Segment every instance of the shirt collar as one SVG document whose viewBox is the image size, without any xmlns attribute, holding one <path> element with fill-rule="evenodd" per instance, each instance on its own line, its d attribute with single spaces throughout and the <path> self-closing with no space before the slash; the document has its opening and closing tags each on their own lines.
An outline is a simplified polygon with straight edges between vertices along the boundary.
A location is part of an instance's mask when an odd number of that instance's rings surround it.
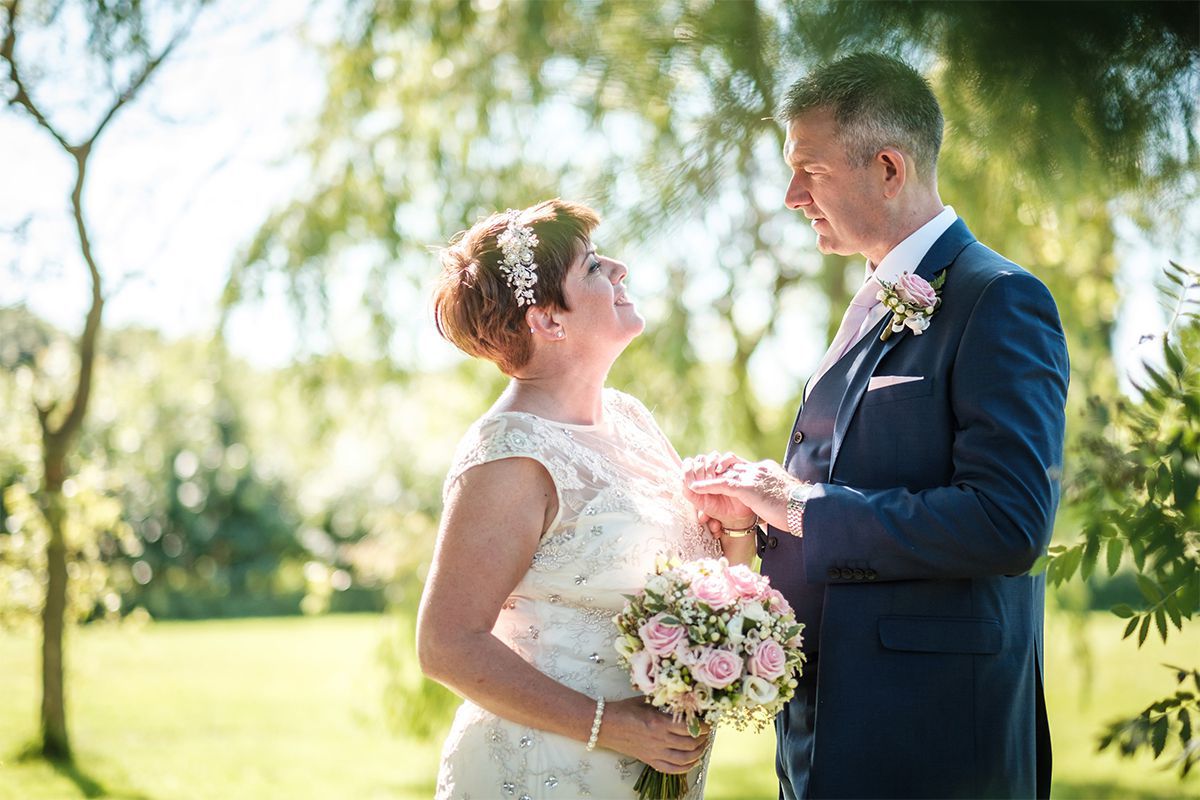
<svg viewBox="0 0 1200 800">
<path fill-rule="evenodd" d="M 922 260 L 938 239 L 958 218 L 952 206 L 945 206 L 938 214 L 891 249 L 874 270 L 868 260 L 866 267 L 866 279 L 873 274 L 877 279 L 889 283 L 895 282 L 903 272 L 914 273 Z"/>
</svg>

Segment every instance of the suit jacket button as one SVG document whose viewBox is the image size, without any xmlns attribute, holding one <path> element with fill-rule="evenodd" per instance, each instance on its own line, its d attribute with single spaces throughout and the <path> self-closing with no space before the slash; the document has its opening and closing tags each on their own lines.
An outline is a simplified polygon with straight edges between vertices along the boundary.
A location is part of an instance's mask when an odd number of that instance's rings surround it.
<svg viewBox="0 0 1200 800">
<path fill-rule="evenodd" d="M 874 581 L 877 577 L 877 572 L 872 569 L 867 569 L 865 572 L 867 581 Z"/>
<path fill-rule="evenodd" d="M 853 576 L 855 580 L 862 580 L 865 578 L 865 574 L 864 570 L 855 568 L 853 571 Z"/>
<path fill-rule="evenodd" d="M 845 580 L 850 580 L 854 577 L 852 569 L 846 568 L 840 569 L 840 577 Z"/>
<path fill-rule="evenodd" d="M 767 546 L 772 549 L 776 548 L 778 545 L 778 537 L 772 535 L 767 538 Z"/>
<path fill-rule="evenodd" d="M 803 443 L 804 435 L 801 431 L 796 431 L 793 437 L 793 443 L 798 444 Z"/>
<path fill-rule="evenodd" d="M 838 580 L 841 576 L 841 570 L 835 567 L 831 567 L 828 571 L 827 575 L 830 580 Z"/>
</svg>

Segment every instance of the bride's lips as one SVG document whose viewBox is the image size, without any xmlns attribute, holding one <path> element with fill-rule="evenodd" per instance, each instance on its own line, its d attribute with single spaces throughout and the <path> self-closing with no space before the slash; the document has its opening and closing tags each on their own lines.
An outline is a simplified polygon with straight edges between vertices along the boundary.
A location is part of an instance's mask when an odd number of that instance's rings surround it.
<svg viewBox="0 0 1200 800">
<path fill-rule="evenodd" d="M 614 301 L 614 306 L 630 306 L 634 305 L 633 300 L 626 295 L 623 295 Z"/>
</svg>

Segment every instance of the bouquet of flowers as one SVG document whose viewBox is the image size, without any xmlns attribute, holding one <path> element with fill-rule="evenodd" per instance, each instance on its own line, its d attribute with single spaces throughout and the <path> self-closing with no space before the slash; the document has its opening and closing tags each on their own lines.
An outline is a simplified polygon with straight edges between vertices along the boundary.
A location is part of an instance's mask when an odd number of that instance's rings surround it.
<svg viewBox="0 0 1200 800">
<path fill-rule="evenodd" d="M 800 649 L 802 627 L 782 594 L 769 586 L 769 580 L 744 566 L 732 566 L 723 558 L 687 562 L 661 561 L 641 592 L 630 597 L 623 611 L 613 619 L 620 632 L 615 644 L 621 663 L 630 671 L 632 685 L 645 694 L 649 703 L 687 721 L 692 736 L 699 736 L 701 723 L 726 722 L 741 730 L 750 724 L 761 730 L 794 694 L 804 657 Z M 635 786 L 640 798 L 680 798 L 687 792 L 686 776 L 661 774 L 647 765 Z"/>
</svg>

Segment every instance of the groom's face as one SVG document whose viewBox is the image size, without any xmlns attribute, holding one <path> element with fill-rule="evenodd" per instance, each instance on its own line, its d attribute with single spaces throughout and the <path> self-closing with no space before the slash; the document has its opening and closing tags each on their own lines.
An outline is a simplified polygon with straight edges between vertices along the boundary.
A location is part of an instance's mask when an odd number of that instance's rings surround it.
<svg viewBox="0 0 1200 800">
<path fill-rule="evenodd" d="M 788 124 L 784 158 L 792 173 L 785 198 L 786 207 L 802 212 L 811 222 L 820 252 L 847 255 L 873 252 L 882 231 L 883 207 L 881 187 L 874 185 L 875 169 L 851 165 L 837 136 L 837 125 L 830 110 L 818 109 L 803 113 Z"/>
</svg>

